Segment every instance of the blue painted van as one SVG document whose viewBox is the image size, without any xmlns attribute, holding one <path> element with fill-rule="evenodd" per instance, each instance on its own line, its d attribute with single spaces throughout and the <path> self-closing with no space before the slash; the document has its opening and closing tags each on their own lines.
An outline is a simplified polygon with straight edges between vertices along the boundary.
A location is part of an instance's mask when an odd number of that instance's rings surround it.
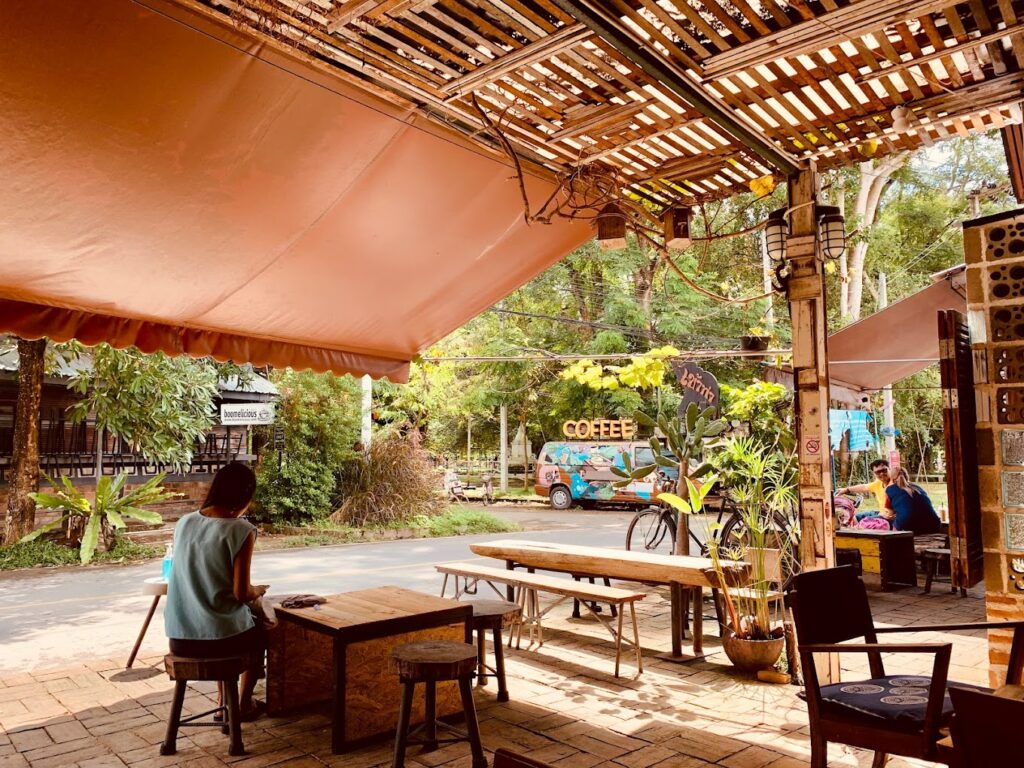
<svg viewBox="0 0 1024 768">
<path fill-rule="evenodd" d="M 677 476 L 676 471 L 658 467 L 658 471 L 641 480 L 631 481 L 626 487 L 616 488 L 613 484 L 623 479 L 612 472 L 612 466 L 625 470 L 624 455 L 628 454 L 633 468 L 654 463 L 654 453 L 648 441 L 593 442 L 581 441 L 552 441 L 544 444 L 537 460 L 535 472 L 535 493 L 546 496 L 554 509 L 567 509 L 575 503 L 586 506 L 602 503 L 648 505 L 656 498 L 663 485 Z"/>
</svg>

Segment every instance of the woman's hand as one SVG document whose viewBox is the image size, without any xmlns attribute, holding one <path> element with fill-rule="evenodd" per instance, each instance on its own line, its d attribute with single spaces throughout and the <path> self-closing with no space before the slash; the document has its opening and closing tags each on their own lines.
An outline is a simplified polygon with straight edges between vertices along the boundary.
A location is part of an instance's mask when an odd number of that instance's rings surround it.
<svg viewBox="0 0 1024 768">
<path fill-rule="evenodd" d="M 263 596 L 269 588 L 269 585 L 250 585 L 248 596 L 246 602 L 254 600 Z"/>
</svg>

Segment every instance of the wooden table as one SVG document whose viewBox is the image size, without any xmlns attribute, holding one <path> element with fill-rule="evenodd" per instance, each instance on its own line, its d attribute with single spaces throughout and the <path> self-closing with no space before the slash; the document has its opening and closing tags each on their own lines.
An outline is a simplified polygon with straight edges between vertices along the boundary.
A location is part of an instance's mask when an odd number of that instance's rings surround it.
<svg viewBox="0 0 1024 768">
<path fill-rule="evenodd" d="M 835 548 L 856 549 L 860 552 L 863 574 L 877 577 L 884 592 L 909 586 L 916 586 L 917 582 L 913 533 L 909 531 L 877 530 L 849 528 L 843 528 L 835 532 Z"/>
<path fill-rule="evenodd" d="M 400 683 L 389 658 L 394 647 L 427 638 L 465 642 L 468 623 L 472 616 L 472 606 L 395 586 L 387 586 L 326 597 L 326 602 L 314 608 L 290 609 L 275 607 L 279 625 L 271 634 L 267 673 L 267 701 L 269 714 L 276 715 L 299 706 L 330 700 L 332 708 L 332 752 L 344 752 L 384 736 L 393 736 L 397 725 L 401 696 Z M 456 683 L 437 684 L 437 714 L 443 716 L 463 712 Z M 421 697 L 414 701 L 412 723 L 424 718 L 424 702 Z"/>
<path fill-rule="evenodd" d="M 479 555 L 506 560 L 506 568 L 522 567 L 569 573 L 574 575 L 602 577 L 653 584 L 668 585 L 671 589 L 672 619 L 672 658 L 683 659 L 682 646 L 685 607 L 690 591 L 701 595 L 705 587 L 718 587 L 717 580 L 709 558 L 667 555 L 603 548 L 517 540 L 500 540 L 470 545 L 470 550 Z M 700 657 L 703 653 L 702 603 L 697 598 L 693 613 L 693 656 Z M 743 562 L 723 560 L 722 565 L 729 577 L 737 583 L 745 582 L 749 573 L 749 565 Z"/>
</svg>

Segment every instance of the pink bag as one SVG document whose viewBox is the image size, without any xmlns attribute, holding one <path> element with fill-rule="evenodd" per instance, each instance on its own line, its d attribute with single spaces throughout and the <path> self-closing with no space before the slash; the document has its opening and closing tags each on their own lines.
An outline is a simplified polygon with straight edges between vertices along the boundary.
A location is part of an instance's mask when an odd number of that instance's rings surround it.
<svg viewBox="0 0 1024 768">
<path fill-rule="evenodd" d="M 890 530 L 890 525 L 888 521 L 882 517 L 872 516 L 860 520 L 857 527 L 869 530 Z"/>
<path fill-rule="evenodd" d="M 855 525 L 855 519 L 856 507 L 853 501 L 849 498 L 845 496 L 836 496 L 834 500 L 834 508 L 839 520 L 840 527 L 849 527 Z"/>
</svg>

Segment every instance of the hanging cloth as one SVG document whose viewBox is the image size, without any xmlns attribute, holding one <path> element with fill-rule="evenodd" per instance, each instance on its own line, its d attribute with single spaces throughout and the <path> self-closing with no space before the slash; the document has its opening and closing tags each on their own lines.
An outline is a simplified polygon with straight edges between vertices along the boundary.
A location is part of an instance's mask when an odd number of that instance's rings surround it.
<svg viewBox="0 0 1024 768">
<path fill-rule="evenodd" d="M 863 451 L 875 447 L 877 440 L 871 432 L 869 428 L 868 423 L 871 417 L 867 411 L 853 410 L 847 412 L 850 428 L 849 450 L 854 451 Z"/>
</svg>

